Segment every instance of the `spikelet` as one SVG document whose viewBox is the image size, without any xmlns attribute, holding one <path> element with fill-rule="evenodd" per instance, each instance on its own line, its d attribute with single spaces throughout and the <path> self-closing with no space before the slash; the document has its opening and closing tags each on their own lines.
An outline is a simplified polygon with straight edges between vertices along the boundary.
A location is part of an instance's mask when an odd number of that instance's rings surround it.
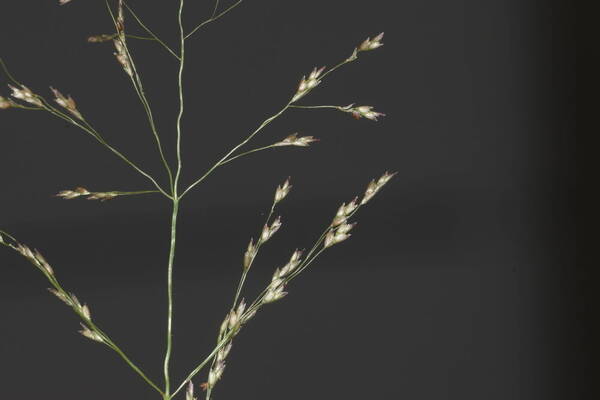
<svg viewBox="0 0 600 400">
<path fill-rule="evenodd" d="M 76 103 L 70 95 L 66 97 L 60 92 L 52 87 L 50 88 L 55 96 L 55 102 L 65 109 L 77 118 L 81 120 L 83 119 L 81 113 L 77 110 Z"/>
<path fill-rule="evenodd" d="M 39 107 L 43 107 L 43 104 L 39 97 L 30 90 L 30 89 L 23 85 L 21 85 L 21 88 L 18 88 L 9 84 L 8 86 L 12 91 L 12 97 L 24 101 L 28 103 Z"/>
<path fill-rule="evenodd" d="M 270 239 L 280 228 L 282 225 L 281 221 L 281 217 L 277 217 L 269 227 L 267 224 L 265 224 L 262 231 L 260 239 L 262 243 L 264 243 Z"/>
<path fill-rule="evenodd" d="M 364 41 L 361 44 L 357 49 L 358 52 L 369 51 L 374 50 L 384 45 L 381 41 L 383 39 L 384 33 L 382 32 L 376 36 L 372 39 L 368 38 Z"/>
<path fill-rule="evenodd" d="M 59 299 L 69 306 L 73 306 L 74 304 L 69 295 L 63 292 L 57 290 L 53 288 L 48 288 L 48 291 L 54 295 Z"/>
<path fill-rule="evenodd" d="M 359 106 L 357 107 L 353 107 L 349 108 L 345 107 L 345 111 L 351 113 L 356 119 L 365 118 L 374 121 L 378 121 L 379 117 L 385 116 L 385 114 L 383 113 L 373 111 L 373 106 Z"/>
<path fill-rule="evenodd" d="M 94 35 L 87 38 L 88 43 L 102 43 L 110 41 L 116 38 L 117 34 L 100 34 L 98 35 Z"/>
<path fill-rule="evenodd" d="M 304 76 L 299 83 L 297 91 L 290 102 L 295 102 L 306 95 L 313 89 L 321 83 L 319 79 L 325 68 L 326 67 L 322 67 L 318 69 L 315 67 L 308 77 Z"/>
<path fill-rule="evenodd" d="M 186 394 L 186 400 L 197 400 L 197 399 L 194 395 L 194 386 L 191 380 L 190 380 L 187 387 Z"/>
<path fill-rule="evenodd" d="M 317 139 L 312 136 L 308 136 L 298 137 L 297 133 L 288 136 L 282 140 L 272 145 L 275 146 L 289 146 L 308 147 L 312 142 L 320 141 Z"/>
<path fill-rule="evenodd" d="M 247 249 L 244 254 L 243 261 L 243 268 L 244 270 L 249 269 L 252 263 L 257 251 L 257 249 L 253 241 L 253 239 L 251 239 L 247 248 Z"/>
<path fill-rule="evenodd" d="M 290 184 L 290 179 L 288 176 L 288 178 L 282 185 L 278 185 L 276 189 L 274 200 L 275 205 L 276 204 L 283 200 L 289 193 L 292 187 Z"/>
<path fill-rule="evenodd" d="M 11 108 L 16 106 L 16 103 L 15 103 L 10 99 L 0 96 L 0 110 Z"/>
<path fill-rule="evenodd" d="M 368 185 L 362 200 L 360 204 L 365 204 L 385 185 L 396 173 L 391 174 L 386 171 L 377 181 L 373 180 Z"/>
<path fill-rule="evenodd" d="M 120 37 L 113 40 L 116 51 L 114 54 L 117 60 L 121 65 L 126 73 L 131 77 L 133 76 L 133 69 L 126 49 L 122 41 L 124 39 Z"/>
<path fill-rule="evenodd" d="M 78 187 L 72 190 L 62 190 L 54 196 L 68 200 L 80 197 L 84 197 L 88 200 L 96 200 L 105 201 L 110 200 L 120 195 L 120 192 L 91 192 L 85 188 L 81 187 Z"/>
<path fill-rule="evenodd" d="M 83 329 L 78 332 L 80 333 L 85 337 L 91 340 L 96 341 L 102 343 L 104 343 L 104 338 L 98 333 L 89 329 L 88 327 L 83 324 L 81 324 L 82 328 Z"/>
</svg>

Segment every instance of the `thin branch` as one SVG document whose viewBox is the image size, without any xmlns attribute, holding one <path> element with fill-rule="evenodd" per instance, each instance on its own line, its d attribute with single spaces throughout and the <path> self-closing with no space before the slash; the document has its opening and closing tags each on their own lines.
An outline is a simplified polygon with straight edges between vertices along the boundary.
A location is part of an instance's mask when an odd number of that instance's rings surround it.
<svg viewBox="0 0 600 400">
<path fill-rule="evenodd" d="M 220 0 L 216 0 L 215 3 L 212 14 L 211 13 L 211 18 L 214 18 L 215 14 L 216 15 L 220 2 Z"/>
<path fill-rule="evenodd" d="M 231 150 L 211 167 L 207 172 L 195 181 L 184 191 L 180 197 L 184 196 L 192 189 L 207 177 L 217 168 L 224 163 L 228 162 L 227 159 L 236 151 L 247 143 L 266 126 L 281 115 L 289 108 L 303 108 L 303 106 L 297 106 L 293 105 L 294 99 L 292 98 L 280 111 L 263 121 L 260 126 L 243 141 Z M 324 73 L 318 78 L 321 80 L 334 71 L 342 66 L 355 60 L 356 58 L 352 56 L 339 63 Z M 324 108 L 337 108 L 337 106 L 321 106 Z"/>
<path fill-rule="evenodd" d="M 140 40 L 152 41 L 156 41 L 156 38 L 152 37 L 147 37 L 135 35 L 130 34 L 126 34 L 125 37 L 128 38 Z"/>
<path fill-rule="evenodd" d="M 44 103 L 45 110 L 58 117 L 80 128 L 93 137 L 104 146 L 128 164 L 139 173 L 151 181 L 154 186 L 164 195 L 169 198 L 171 197 L 158 183 L 151 175 L 147 173 L 130 160 L 118 150 L 110 145 L 91 125 L 84 120 L 84 125 L 53 107 L 46 101 L 43 98 L 39 97 Z"/>
<path fill-rule="evenodd" d="M 28 247 L 21 245 L 14 237 L 3 231 L 0 232 L 11 239 L 14 243 L 5 242 L 0 235 L 0 244 L 10 248 L 17 252 L 26 258 L 42 272 L 54 289 L 58 297 L 69 305 L 73 311 L 77 314 L 87 328 L 96 333 L 100 337 L 102 342 L 117 353 L 129 366 L 153 388 L 162 395 L 165 395 L 162 391 L 110 338 L 107 334 L 98 327 L 91 319 L 86 305 L 82 306 L 74 297 L 70 292 L 66 291 L 58 281 L 51 267 L 44 260 L 40 260 L 41 255 L 36 252 L 31 252 Z M 46 266 L 42 266 L 42 261 Z M 27 252 L 23 251 L 25 248 Z"/>
<path fill-rule="evenodd" d="M 309 106 L 311 105 L 291 105 L 290 108 L 307 109 L 335 109 L 343 111 L 346 106 L 325 105 Z"/>
<path fill-rule="evenodd" d="M 136 37 L 136 39 L 154 40 L 161 44 L 166 50 L 178 60 L 180 60 L 180 56 L 178 55 L 162 40 L 149 28 L 148 28 L 129 5 L 125 1 L 124 4 L 127 9 L 138 23 L 152 38 L 144 38 Z"/>
<path fill-rule="evenodd" d="M 237 155 L 229 158 L 219 163 L 219 167 L 220 166 L 224 165 L 236 159 L 253 153 L 272 148 L 279 147 L 281 147 L 274 144 L 270 145 L 254 149 Z"/>
<path fill-rule="evenodd" d="M 291 102 L 288 102 L 282 109 L 262 122 L 257 129 L 256 129 L 243 141 L 237 145 L 233 148 L 218 161 L 203 175 L 194 182 L 182 193 L 181 198 L 187 194 L 190 190 L 200 183 L 236 151 L 247 143 L 265 127 L 282 114 L 289 108 Z"/>
<path fill-rule="evenodd" d="M 243 0 L 238 0 L 238 1 L 220 13 L 215 15 L 216 10 L 219 2 L 217 0 L 216 5 L 212 15 L 209 19 L 201 23 L 194 28 L 191 32 L 186 35 L 185 35 L 184 39 L 188 39 L 191 36 L 201 28 L 207 24 L 217 20 L 242 3 Z"/>
<path fill-rule="evenodd" d="M 173 175 L 169 164 L 166 159 L 159 134 L 156 127 L 152 111 L 144 90 L 140 75 L 137 70 L 132 56 L 127 46 L 126 42 L 121 36 L 117 36 L 117 38 L 121 43 L 126 52 L 133 71 L 133 76 L 130 77 L 135 90 L 145 110 L 149 124 L 157 146 L 162 163 L 168 175 L 172 192 L 173 182 Z M 117 27 L 117 21 L 108 1 L 106 0 L 106 6 L 116 29 Z"/>
</svg>

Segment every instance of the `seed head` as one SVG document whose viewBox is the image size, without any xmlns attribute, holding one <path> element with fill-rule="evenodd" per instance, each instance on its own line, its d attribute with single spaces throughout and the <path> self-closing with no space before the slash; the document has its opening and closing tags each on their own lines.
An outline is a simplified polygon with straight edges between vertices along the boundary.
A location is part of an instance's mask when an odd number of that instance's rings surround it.
<svg viewBox="0 0 600 400">
<path fill-rule="evenodd" d="M 124 15 L 124 4 L 123 0 L 119 0 L 118 5 L 118 13 L 116 21 L 116 28 L 118 33 L 122 36 L 124 36 L 124 28 L 125 30 L 124 24 L 125 20 Z"/>
<path fill-rule="evenodd" d="M 127 51 L 122 41 L 122 38 L 117 38 L 113 40 L 116 51 L 114 54 L 118 61 L 122 66 L 125 71 L 129 76 L 133 76 L 133 70 L 129 58 Z"/>
<path fill-rule="evenodd" d="M 372 39 L 368 38 L 363 42 L 361 44 L 358 48 L 358 52 L 374 50 L 384 45 L 381 41 L 384 35 L 384 33 L 383 32 L 378 35 Z"/>
<path fill-rule="evenodd" d="M 263 303 L 268 304 L 276 301 L 281 299 L 287 295 L 288 293 L 284 291 L 284 284 L 277 280 L 274 280 L 271 284 L 267 292 L 263 298 Z"/>
<path fill-rule="evenodd" d="M 297 133 L 288 136 L 281 141 L 274 144 L 273 146 L 290 146 L 307 147 L 313 142 L 320 141 L 312 136 L 298 137 Z"/>
<path fill-rule="evenodd" d="M 246 308 L 246 303 L 244 299 L 242 299 L 239 304 L 236 310 L 236 313 L 239 319 L 243 315 Z"/>
<path fill-rule="evenodd" d="M 220 335 L 222 335 L 226 333 L 228 329 L 229 323 L 230 314 L 228 313 L 222 323 L 220 327 Z"/>
<path fill-rule="evenodd" d="M 357 209 L 358 205 L 358 199 L 356 196 L 352 201 L 347 204 L 343 203 L 338 209 L 334 218 L 332 222 L 332 226 L 337 226 L 345 222 L 350 215 Z"/>
<path fill-rule="evenodd" d="M 263 243 L 269 240 L 280 228 L 282 224 L 281 221 L 281 217 L 277 217 L 273 223 L 269 227 L 266 223 L 264 226 L 261 234 L 261 238 L 260 238 Z"/>
<path fill-rule="evenodd" d="M 308 77 L 304 76 L 301 80 L 298 86 L 297 93 L 292 97 L 292 102 L 295 102 L 304 96 L 321 83 L 320 77 L 325 68 L 324 66 L 318 69 L 315 67 Z"/>
<path fill-rule="evenodd" d="M 356 224 L 356 223 L 349 224 L 345 223 L 343 223 L 337 228 L 336 233 L 339 234 L 346 234 L 351 230 L 353 229 Z"/>
<path fill-rule="evenodd" d="M 54 295 L 59 299 L 65 303 L 66 305 L 71 306 L 73 305 L 73 303 L 68 295 L 53 288 L 48 288 L 48 291 Z"/>
<path fill-rule="evenodd" d="M 191 380 L 190 380 L 187 387 L 186 394 L 186 400 L 197 400 L 196 396 L 195 398 L 194 395 L 194 386 Z"/>
<path fill-rule="evenodd" d="M 236 312 L 235 310 L 231 310 L 229 314 L 228 327 L 229 330 L 235 328 L 239 321 L 239 317 Z"/>
<path fill-rule="evenodd" d="M 76 104 L 74 100 L 70 95 L 66 97 L 56 89 L 50 87 L 55 96 L 55 100 L 57 104 L 64 108 L 70 113 L 80 120 L 83 119 L 81 113 L 77 109 Z"/>
<path fill-rule="evenodd" d="M 81 324 L 82 328 L 83 329 L 78 332 L 80 333 L 88 339 L 102 343 L 104 343 L 104 340 L 102 336 L 96 332 L 91 330 L 86 326 L 83 324 Z"/>
<path fill-rule="evenodd" d="M 222 362 L 225 360 L 229 353 L 232 347 L 232 342 L 230 341 L 218 351 L 217 356 L 217 361 Z"/>
<path fill-rule="evenodd" d="M 346 240 L 347 239 L 351 236 L 350 234 L 338 231 L 339 230 L 335 230 L 331 229 L 327 234 L 324 241 L 324 248 L 327 248 Z"/>
<path fill-rule="evenodd" d="M 211 369 L 209 373 L 207 385 L 208 388 L 213 388 L 217 382 L 221 377 L 225 368 L 225 364 L 226 363 L 217 361 L 213 367 Z"/>
<path fill-rule="evenodd" d="M 63 190 L 54 196 L 59 197 L 68 200 L 76 198 L 83 196 L 88 200 L 95 200 L 106 201 L 114 198 L 119 196 L 119 192 L 92 192 L 82 187 L 78 187 L 73 190 Z"/>
<path fill-rule="evenodd" d="M 385 185 L 396 173 L 390 173 L 386 171 L 377 181 L 373 180 L 368 185 L 362 200 L 361 199 L 361 204 L 365 204 Z"/>
<path fill-rule="evenodd" d="M 243 269 L 249 269 L 251 265 L 254 258 L 256 254 L 256 247 L 254 244 L 253 239 L 251 239 L 248 246 L 243 258 Z"/>
<path fill-rule="evenodd" d="M 8 86 L 12 91 L 12 97 L 21 100 L 39 107 L 43 107 L 43 104 L 39 97 L 30 90 L 26 86 L 22 85 L 20 89 L 16 87 L 9 84 Z"/>
<path fill-rule="evenodd" d="M 105 201 L 110 200 L 118 196 L 118 194 L 114 192 L 92 192 L 87 198 L 87 200 L 96 200 Z"/>
<path fill-rule="evenodd" d="M 284 199 L 289 193 L 292 187 L 290 184 L 290 178 L 289 178 L 282 184 L 284 185 L 278 185 L 276 189 L 275 195 L 274 202 L 277 203 Z"/>
<path fill-rule="evenodd" d="M 67 200 L 75 198 L 82 196 L 86 196 L 92 194 L 88 190 L 82 187 L 78 187 L 73 190 L 63 190 L 58 193 L 54 196 L 59 197 L 60 197 Z"/>
<path fill-rule="evenodd" d="M 371 106 L 360 106 L 356 107 L 350 108 L 345 112 L 350 112 L 357 120 L 363 117 L 373 121 L 377 121 L 379 117 L 385 116 L 385 114 L 383 113 L 372 111 L 373 107 Z"/>
<path fill-rule="evenodd" d="M 42 255 L 38 250 L 34 250 L 34 257 L 37 265 L 47 272 L 48 275 L 54 275 L 54 272 L 52 268 Z"/>
<path fill-rule="evenodd" d="M 11 100 L 7 98 L 0 96 L 0 109 L 7 109 L 15 106 L 15 103 Z"/>
<path fill-rule="evenodd" d="M 296 249 L 292 255 L 290 259 L 286 265 L 279 270 L 278 268 L 273 275 L 273 280 L 285 277 L 295 270 L 301 262 L 302 251 Z"/>
<path fill-rule="evenodd" d="M 110 41 L 116 38 L 117 34 L 99 34 L 101 35 L 96 35 L 88 37 L 87 40 L 90 43 L 101 43 Z"/>
</svg>

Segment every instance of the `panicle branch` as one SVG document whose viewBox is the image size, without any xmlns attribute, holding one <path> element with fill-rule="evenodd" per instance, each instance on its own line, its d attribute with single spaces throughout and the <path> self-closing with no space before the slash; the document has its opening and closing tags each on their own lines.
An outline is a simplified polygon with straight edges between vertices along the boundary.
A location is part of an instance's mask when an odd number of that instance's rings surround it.
<svg viewBox="0 0 600 400">
<path fill-rule="evenodd" d="M 162 390 L 134 363 L 128 357 L 92 320 L 90 308 L 85 303 L 81 303 L 77 297 L 72 293 L 66 291 L 56 278 L 54 270 L 40 252 L 29 247 L 19 242 L 12 236 L 3 231 L 0 231 L 0 244 L 8 247 L 14 250 L 20 254 L 41 271 L 52 286 L 47 290 L 72 309 L 81 319 L 81 325 L 82 329 L 79 332 L 85 337 L 91 340 L 102 343 L 113 350 L 143 379 L 158 392 L 162 395 Z M 4 236 L 10 239 L 10 241 L 5 240 Z"/>
</svg>

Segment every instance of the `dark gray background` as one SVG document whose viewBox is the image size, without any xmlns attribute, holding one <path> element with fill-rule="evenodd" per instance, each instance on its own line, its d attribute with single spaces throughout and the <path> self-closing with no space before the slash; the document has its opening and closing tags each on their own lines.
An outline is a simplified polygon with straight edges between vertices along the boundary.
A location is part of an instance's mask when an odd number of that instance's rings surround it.
<svg viewBox="0 0 600 400">
<path fill-rule="evenodd" d="M 586 389 L 583 271 L 576 266 L 574 227 L 575 49 L 573 39 L 574 10 L 561 2 L 511 1 L 249 1 L 190 40 L 186 81 L 187 111 L 184 124 L 184 183 L 189 183 L 288 99 L 301 76 L 316 66 L 336 64 L 366 37 L 385 30 L 385 47 L 334 73 L 303 104 L 370 104 L 389 115 L 377 124 L 331 110 L 292 110 L 267 128 L 254 143 L 266 145 L 296 131 L 323 139 L 310 149 L 280 149 L 235 162 L 219 170 L 184 201 L 175 276 L 175 377 L 182 377 L 210 349 L 240 273 L 240 258 L 250 236 L 259 230 L 275 186 L 291 175 L 295 188 L 280 209 L 285 225 L 257 260 L 248 283 L 248 297 L 257 292 L 295 247 L 308 247 L 341 203 L 362 192 L 367 181 L 388 169 L 399 174 L 358 217 L 359 225 L 350 241 L 336 247 L 290 287 L 289 298 L 264 310 L 237 339 L 223 379 L 214 393 L 214 399 L 328 399 L 495 400 L 580 399 Z M 63 201 L 50 197 L 59 190 L 82 185 L 93 190 L 136 190 L 150 188 L 143 179 L 81 132 L 44 113 L 10 110 L 0 112 L 1 227 L 44 252 L 65 285 L 91 305 L 95 318 L 155 379 L 160 382 L 166 308 L 165 269 L 168 242 L 169 204 L 158 196 L 119 199 L 109 202 Z M 0 8 L 0 53 L 20 80 L 46 96 L 50 84 L 75 97 L 81 110 L 109 141 L 165 181 L 142 110 L 109 45 L 89 45 L 86 36 L 111 30 L 102 0 L 76 0 L 61 8 L 52 1 L 3 2 Z M 3 249 L 0 253 L 0 378 L 3 398 L 120 399 L 158 398 L 113 353 L 78 336 L 76 317 L 46 292 L 44 278 L 19 256 Z M 175 61 L 154 43 L 131 43 L 172 162 L 176 100 Z M 176 2 L 130 1 L 145 21 L 170 43 L 176 44 Z M 186 24 L 189 28 L 210 14 L 210 2 L 188 1 Z"/>
</svg>

